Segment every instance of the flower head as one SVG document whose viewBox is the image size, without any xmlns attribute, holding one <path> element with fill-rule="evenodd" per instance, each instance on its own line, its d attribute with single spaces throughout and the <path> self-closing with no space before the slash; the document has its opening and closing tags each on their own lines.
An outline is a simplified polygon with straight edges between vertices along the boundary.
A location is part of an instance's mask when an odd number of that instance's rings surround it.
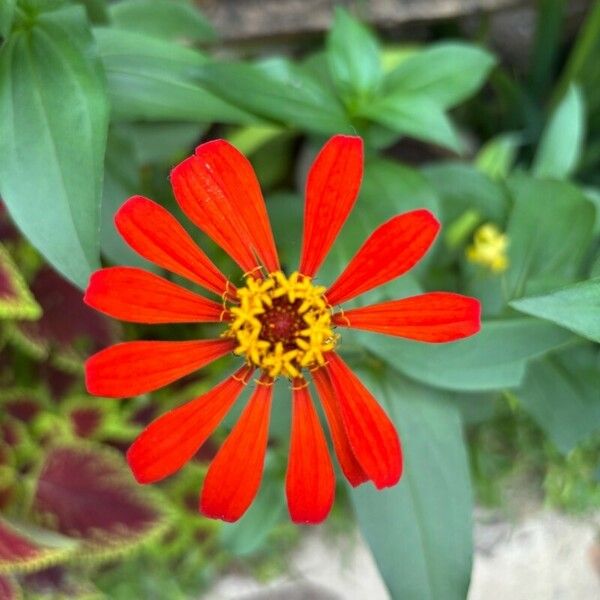
<svg viewBox="0 0 600 600">
<path fill-rule="evenodd" d="M 471 262 L 476 263 L 488 268 L 495 273 L 503 273 L 508 267 L 508 259 L 507 255 L 508 241 L 508 237 L 504 234 L 493 224 L 488 223 L 479 227 L 475 232 L 473 238 L 473 244 L 468 247 L 466 251 L 467 259 Z"/>
<path fill-rule="evenodd" d="M 204 144 L 172 171 L 171 178 L 176 200 L 189 219 L 231 256 L 245 275 L 237 288 L 208 258 L 170 213 L 152 201 L 139 196 L 129 199 L 116 215 L 116 226 L 127 243 L 147 260 L 200 286 L 222 298 L 214 301 L 139 268 L 117 267 L 102 269 L 92 275 L 85 297 L 87 304 L 118 319 L 143 323 L 222 323 L 223 331 L 217 339 L 179 342 L 143 341 L 121 343 L 95 354 L 86 362 L 86 384 L 92 394 L 113 397 L 132 396 L 156 390 L 231 352 L 242 359 L 240 368 L 209 391 L 154 420 L 128 450 L 128 462 L 139 483 L 156 482 L 181 468 L 217 428 L 246 385 L 253 381 L 257 384 L 243 413 L 209 467 L 200 499 L 200 510 L 206 516 L 233 521 L 244 515 L 260 486 L 266 449 L 274 378 L 285 377 L 291 381 L 292 431 L 286 485 L 289 513 L 296 523 L 318 523 L 327 517 L 334 499 L 334 473 L 326 439 L 308 387 L 311 379 L 324 409 L 335 453 L 345 477 L 355 486 L 369 480 L 379 489 L 397 484 L 403 468 L 399 439 L 390 418 L 337 352 L 343 339 L 337 330 L 348 327 L 428 342 L 447 342 L 471 335 L 479 331 L 479 303 L 475 299 L 452 293 L 436 292 L 345 311 L 338 306 L 407 272 L 421 259 L 438 234 L 439 224 L 428 210 L 417 210 L 391 218 L 372 233 L 336 281 L 327 288 L 315 283 L 315 277 L 355 203 L 362 178 L 362 141 L 357 137 L 335 136 L 325 145 L 312 166 L 307 181 L 302 251 L 299 268 L 288 275 L 282 271 L 261 191 L 249 161 L 222 139 Z"/>
</svg>

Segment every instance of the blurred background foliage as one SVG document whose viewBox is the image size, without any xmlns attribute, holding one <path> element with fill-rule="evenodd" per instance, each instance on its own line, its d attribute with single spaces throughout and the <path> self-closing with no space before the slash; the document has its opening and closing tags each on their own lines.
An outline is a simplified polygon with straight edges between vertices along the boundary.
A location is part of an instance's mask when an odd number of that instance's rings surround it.
<svg viewBox="0 0 600 600">
<path fill-rule="evenodd" d="M 250 157 L 264 188 L 284 266 L 293 270 L 299 252 L 303 182 L 312 157 L 327 136 L 342 132 L 359 134 L 365 138 L 367 162 L 360 200 L 319 278 L 326 284 L 382 219 L 419 206 L 432 210 L 443 223 L 443 232 L 432 251 L 414 272 L 369 294 L 363 303 L 437 288 L 476 295 L 483 303 L 484 325 L 478 337 L 441 347 L 345 332 L 342 350 L 395 420 L 405 447 L 406 473 L 399 486 L 381 493 L 365 486 L 351 491 L 340 479 L 337 504 L 326 526 L 332 534 L 360 526 L 393 598 L 464 599 L 471 571 L 473 503 L 505 507 L 511 490 L 525 477 L 547 503 L 575 513 L 600 507 L 600 68 L 600 3 L 592 1 L 575 35 L 565 34 L 566 0 L 540 0 L 529 64 L 508 65 L 491 50 L 486 17 L 469 38 L 452 20 L 432 27 L 425 43 L 403 42 L 389 32 L 376 33 L 355 13 L 336 8 L 330 31 L 293 50 L 221 45 L 209 22 L 194 5 L 183 0 L 1 0 L 0 11 L 0 287 L 0 598 L 190 598 L 226 569 L 242 569 L 265 579 L 286 569 L 286 553 L 302 533 L 287 521 L 283 492 L 289 424 L 286 384 L 277 387 L 266 472 L 259 498 L 240 522 L 226 525 L 204 519 L 197 514 L 197 495 L 207 463 L 242 407 L 236 407 L 215 439 L 201 449 L 192 465 L 152 490 L 134 484 L 122 454 L 144 425 L 161 412 L 207 389 L 227 366 L 220 363 L 169 389 L 122 402 L 87 397 L 81 371 L 86 355 L 119 339 L 204 336 L 208 326 L 151 329 L 118 325 L 87 309 L 80 300 L 90 271 L 102 264 L 145 264 L 119 240 L 111 219 L 127 196 L 143 193 L 177 212 L 168 183 L 168 171 L 203 139 L 226 137 Z M 197 231 L 189 230 L 226 272 L 236 273 L 226 257 Z"/>
</svg>

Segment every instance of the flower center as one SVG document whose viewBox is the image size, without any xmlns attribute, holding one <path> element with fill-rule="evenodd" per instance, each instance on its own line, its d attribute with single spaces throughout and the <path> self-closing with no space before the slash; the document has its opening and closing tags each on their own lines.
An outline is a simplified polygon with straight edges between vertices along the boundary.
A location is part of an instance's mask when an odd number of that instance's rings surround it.
<svg viewBox="0 0 600 600">
<path fill-rule="evenodd" d="M 326 364 L 325 354 L 335 348 L 337 337 L 332 328 L 331 311 L 324 298 L 325 287 L 313 285 L 310 278 L 295 272 L 288 277 L 280 271 L 269 274 L 262 280 L 249 275 L 245 279 L 245 286 L 237 289 L 238 305 L 230 306 L 231 322 L 224 335 L 236 338 L 238 345 L 233 352 L 245 357 L 248 363 L 262 369 L 271 377 L 282 375 L 292 378 L 301 376 L 301 369 Z"/>
</svg>

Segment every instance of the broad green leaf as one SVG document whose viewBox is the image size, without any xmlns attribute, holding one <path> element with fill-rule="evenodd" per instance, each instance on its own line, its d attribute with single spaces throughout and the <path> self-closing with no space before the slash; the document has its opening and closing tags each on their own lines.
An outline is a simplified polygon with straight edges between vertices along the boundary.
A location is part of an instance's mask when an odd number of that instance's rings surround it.
<svg viewBox="0 0 600 600">
<path fill-rule="evenodd" d="M 534 179 L 524 176 L 513 176 L 508 181 L 508 187 L 514 201 L 514 206 L 507 229 L 509 241 L 509 268 L 505 275 L 507 294 L 509 298 L 517 298 L 529 293 L 543 292 L 572 281 L 577 275 L 591 239 L 595 216 L 594 206 L 579 189 L 564 182 Z"/>
<path fill-rule="evenodd" d="M 475 160 L 475 164 L 480 171 L 494 180 L 504 179 L 508 176 L 516 158 L 521 139 L 519 135 L 511 133 L 506 134 L 502 134 L 492 139 L 481 148 Z"/>
<path fill-rule="evenodd" d="M 485 391 L 518 387 L 523 378 L 527 361 L 565 344 L 574 338 L 571 333 L 550 323 L 530 318 L 520 318 L 484 322 L 481 331 L 471 338 L 446 344 L 429 344 L 374 334 L 360 333 L 358 337 L 366 348 L 400 372 L 429 385 L 450 390 Z"/>
<path fill-rule="evenodd" d="M 600 277 L 592 279 L 562 288 L 541 296 L 527 297 L 511 302 L 511 306 L 521 312 L 547 320 L 557 324 L 596 342 L 600 342 Z"/>
<path fill-rule="evenodd" d="M 215 34 L 213 28 L 196 7 L 188 0 L 125 0 L 111 4 L 109 8 L 112 25 L 117 28 L 130 30 L 158 37 L 169 39 L 185 38 L 194 41 L 202 42 L 215 40 Z"/>
<path fill-rule="evenodd" d="M 446 109 L 463 101 L 479 89 L 487 77 L 489 72 L 495 63 L 494 57 L 486 51 L 470 44 L 459 42 L 445 42 L 432 45 L 408 57 L 395 69 L 387 75 L 384 83 L 387 90 L 398 91 L 425 96 Z"/>
<path fill-rule="evenodd" d="M 258 495 L 248 510 L 237 523 L 224 523 L 219 530 L 219 539 L 224 548 L 236 556 L 247 556 L 264 547 L 273 528 L 286 515 L 285 500 L 280 473 L 271 472 L 267 464 L 265 475 Z"/>
<path fill-rule="evenodd" d="M 248 123 L 254 121 L 253 117 L 210 92 L 199 84 L 198 77 L 207 59 L 201 52 L 151 36 L 129 31 L 110 28 L 96 28 L 94 32 L 99 48 L 107 79 L 107 85 L 114 118 L 118 120 L 169 120 L 201 122 Z"/>
<path fill-rule="evenodd" d="M 4 0 L 0 5 L 0 37 L 7 37 L 11 30 L 14 18 L 16 4 L 16 0 Z"/>
<path fill-rule="evenodd" d="M 468 211 L 475 211 L 484 220 L 488 220 L 499 224 L 503 223 L 508 211 L 508 198 L 502 187 L 480 171 L 469 164 L 457 162 L 447 162 L 426 167 L 422 172 L 437 192 L 441 200 L 442 218 L 445 223 L 453 222 Z"/>
<path fill-rule="evenodd" d="M 116 264 L 142 266 L 148 268 L 149 263 L 136 254 L 124 241 L 119 234 L 114 223 L 114 217 L 117 211 L 128 198 L 140 192 L 141 184 L 138 164 L 134 146 L 132 142 L 115 129 L 111 129 L 107 145 L 101 219 L 101 246 L 102 252 L 108 259 Z"/>
<path fill-rule="evenodd" d="M 421 94 L 403 90 L 395 90 L 390 93 L 379 97 L 360 109 L 360 116 L 366 117 L 398 133 L 443 146 L 457 152 L 462 151 L 462 145 L 452 124 L 440 104 L 425 94 Z"/>
<path fill-rule="evenodd" d="M 204 85 L 230 102 L 266 119 L 303 130 L 322 134 L 349 133 L 353 131 L 347 120 L 344 109 L 338 100 L 316 80 L 288 61 L 280 58 L 258 66 L 244 63 L 212 63 L 204 65 L 202 79 Z"/>
<path fill-rule="evenodd" d="M 0 242 L 0 319 L 19 319 L 34 320 L 40 317 L 42 312 L 40 307 L 31 294 L 24 279 L 14 263 L 10 255 L 3 245 Z"/>
<path fill-rule="evenodd" d="M 332 78 L 339 93 L 350 108 L 360 105 L 368 100 L 377 87 L 382 77 L 382 73 L 378 43 L 372 32 L 368 30 L 366 26 L 356 20 L 343 8 L 337 7 L 335 11 L 334 23 L 327 39 L 327 57 Z"/>
<path fill-rule="evenodd" d="M 561 452 L 567 453 L 595 432 L 600 432 L 600 372 L 597 367 L 598 361 L 597 352 L 589 347 L 582 347 L 534 361 L 530 364 L 522 386 L 516 392 L 524 407 L 533 417 Z"/>
<path fill-rule="evenodd" d="M 412 600 L 464 600 L 469 586 L 472 555 L 472 500 L 467 453 L 463 440 L 460 413 L 447 399 L 444 394 L 397 376 L 364 379 L 375 396 L 385 407 L 398 429 L 404 452 L 404 472 L 400 483 L 388 490 L 377 491 L 369 483 L 353 489 L 351 495 L 361 532 L 369 544 L 381 574 L 393 598 Z"/>
<path fill-rule="evenodd" d="M 542 135 L 533 166 L 533 171 L 536 176 L 558 179 L 564 179 L 570 176 L 576 169 L 582 149 L 585 124 L 583 98 L 577 86 L 571 86 L 566 95 L 555 111 Z"/>
<path fill-rule="evenodd" d="M 61 9 L 40 14 L 31 31 L 16 31 L 0 51 L 0 192 L 16 224 L 50 263 L 79 286 L 85 286 L 90 271 L 99 266 L 99 214 L 108 113 L 103 79 L 82 6 L 67 6 Z"/>
<path fill-rule="evenodd" d="M 90 22 L 97 24 L 107 24 L 109 21 L 109 14 L 107 2 L 109 0 L 74 0 L 85 7 Z"/>
</svg>

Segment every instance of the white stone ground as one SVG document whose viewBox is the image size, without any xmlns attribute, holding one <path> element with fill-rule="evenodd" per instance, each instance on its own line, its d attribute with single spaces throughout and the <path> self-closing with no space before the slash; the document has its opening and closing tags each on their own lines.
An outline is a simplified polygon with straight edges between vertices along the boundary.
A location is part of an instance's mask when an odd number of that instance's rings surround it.
<svg viewBox="0 0 600 600">
<path fill-rule="evenodd" d="M 471 589 L 467 600 L 600 600 L 600 514 L 581 520 L 548 511 L 540 511 L 523 519 L 520 523 L 513 524 L 503 521 L 490 522 L 489 516 L 479 515 L 475 535 L 476 554 Z M 386 600 L 390 598 L 377 571 L 369 550 L 359 538 L 350 538 L 344 543 L 329 544 L 319 531 L 308 535 L 291 557 L 289 574 L 267 585 L 239 575 L 226 575 L 202 598 L 210 600 Z M 409 598 L 392 600 L 420 600 Z"/>
</svg>

